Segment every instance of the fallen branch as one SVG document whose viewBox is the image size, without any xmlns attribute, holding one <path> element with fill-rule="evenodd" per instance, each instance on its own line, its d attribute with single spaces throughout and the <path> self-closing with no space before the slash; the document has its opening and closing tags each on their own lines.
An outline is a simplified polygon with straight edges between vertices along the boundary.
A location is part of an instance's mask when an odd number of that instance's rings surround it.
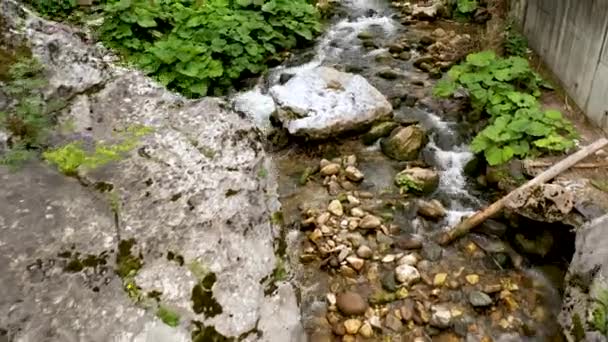
<svg viewBox="0 0 608 342">
<path fill-rule="evenodd" d="M 571 166 L 571 168 L 583 169 L 604 168 L 608 168 L 608 162 L 600 162 L 596 163 L 583 163 Z M 537 168 L 550 167 L 554 165 L 555 164 L 548 162 L 532 161 L 530 162 L 526 162 L 525 165 L 526 167 Z"/>
<path fill-rule="evenodd" d="M 508 200 L 519 193 L 545 183 L 554 178 L 575 164 L 586 158 L 586 157 L 607 145 L 608 145 L 608 139 L 603 138 L 585 147 L 564 159 L 550 168 L 540 174 L 536 177 L 508 194 L 484 209 L 477 212 L 472 216 L 464 220 L 453 228 L 440 235 L 438 242 L 443 245 L 447 244 L 459 237 L 466 234 L 474 228 L 503 209 Z"/>
</svg>

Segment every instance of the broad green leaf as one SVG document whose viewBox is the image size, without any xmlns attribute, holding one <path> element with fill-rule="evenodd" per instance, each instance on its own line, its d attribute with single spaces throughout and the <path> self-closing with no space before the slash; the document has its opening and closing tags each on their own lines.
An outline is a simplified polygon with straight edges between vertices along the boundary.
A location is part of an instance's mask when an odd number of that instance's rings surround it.
<svg viewBox="0 0 608 342">
<path fill-rule="evenodd" d="M 549 135 L 552 131 L 551 127 L 541 122 L 536 121 L 529 124 L 526 130 L 526 133 L 532 136 L 539 137 L 545 136 Z"/>
<path fill-rule="evenodd" d="M 457 84 L 455 82 L 447 80 L 443 79 L 445 80 L 442 80 L 438 81 L 433 90 L 433 94 L 436 96 L 445 98 L 453 95 L 457 88 Z"/>
<path fill-rule="evenodd" d="M 530 146 L 528 142 L 526 140 L 522 140 L 518 142 L 513 142 L 509 144 L 509 146 L 513 151 L 514 155 L 518 156 L 522 158 L 526 156 L 530 150 Z"/>
<path fill-rule="evenodd" d="M 521 118 L 521 119 L 514 120 L 509 123 L 508 128 L 516 132 L 525 132 L 530 124 L 531 124 L 531 121 L 525 118 Z"/>
<path fill-rule="evenodd" d="M 480 67 L 484 67 L 490 65 L 492 61 L 496 60 L 496 54 L 492 51 L 488 50 L 473 54 L 469 54 L 466 58 L 467 63 L 468 63 L 474 66 Z"/>
<path fill-rule="evenodd" d="M 493 146 L 486 150 L 484 154 L 489 165 L 494 166 L 502 164 L 510 160 L 514 156 L 514 152 L 512 148 L 508 146 L 502 147 L 502 148 L 497 146 Z"/>
<path fill-rule="evenodd" d="M 470 148 L 473 153 L 479 153 L 489 148 L 492 144 L 492 142 L 482 135 L 477 135 L 473 140 L 470 145 Z"/>
<path fill-rule="evenodd" d="M 461 75 L 469 72 L 469 67 L 466 65 L 456 65 L 452 67 L 451 67 L 447 74 L 450 79 L 454 81 L 458 80 Z"/>
<path fill-rule="evenodd" d="M 560 121 L 563 119 L 562 114 L 562 113 L 556 110 L 546 110 L 544 114 L 546 118 L 553 120 Z"/>
<path fill-rule="evenodd" d="M 470 13 L 474 11 L 478 8 L 479 4 L 478 4 L 477 0 L 458 0 L 457 3 L 457 8 L 460 13 L 464 13 L 465 14 Z"/>
<path fill-rule="evenodd" d="M 195 84 L 191 86 L 189 88 L 192 93 L 198 94 L 202 96 L 207 94 L 208 88 L 208 86 L 207 82 L 204 81 L 200 81 Z"/>
<path fill-rule="evenodd" d="M 240 6 L 244 7 L 248 6 L 252 4 L 252 0 L 236 0 L 236 3 Z"/>
</svg>

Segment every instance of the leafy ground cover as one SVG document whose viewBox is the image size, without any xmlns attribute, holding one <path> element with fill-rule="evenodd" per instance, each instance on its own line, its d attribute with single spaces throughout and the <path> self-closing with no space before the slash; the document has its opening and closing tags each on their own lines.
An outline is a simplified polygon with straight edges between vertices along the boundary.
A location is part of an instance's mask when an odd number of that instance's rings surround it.
<svg viewBox="0 0 608 342">
<path fill-rule="evenodd" d="M 499 58 L 491 50 L 468 55 L 464 62 L 451 68 L 448 73 L 448 78 L 439 82 L 433 91 L 435 95 L 441 97 L 449 97 L 462 88 L 468 93 L 471 107 L 473 112 L 489 115 L 489 124 L 474 139 L 471 144 L 472 152 L 483 153 L 489 165 L 498 165 L 506 162 L 515 157 L 523 158 L 538 155 L 544 152 L 558 152 L 565 151 L 573 147 L 576 133 L 571 123 L 565 119 L 559 111 L 542 109 L 538 99 L 541 94 L 541 87 L 545 86 L 544 81 L 531 69 L 527 60 L 520 57 Z"/>
</svg>

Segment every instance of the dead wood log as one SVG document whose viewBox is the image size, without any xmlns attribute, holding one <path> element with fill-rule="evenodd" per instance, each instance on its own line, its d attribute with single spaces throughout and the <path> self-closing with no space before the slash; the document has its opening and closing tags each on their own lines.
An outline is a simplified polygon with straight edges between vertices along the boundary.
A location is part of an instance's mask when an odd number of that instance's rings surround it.
<svg viewBox="0 0 608 342">
<path fill-rule="evenodd" d="M 569 168 L 587 157 L 598 150 L 608 145 L 608 139 L 603 138 L 581 149 L 575 153 L 569 156 L 537 176 L 484 209 L 477 212 L 473 215 L 467 218 L 457 225 L 439 236 L 438 242 L 443 245 L 447 244 L 459 237 L 464 235 L 477 226 L 503 209 L 509 199 L 518 193 L 545 183 L 554 178 Z"/>
</svg>

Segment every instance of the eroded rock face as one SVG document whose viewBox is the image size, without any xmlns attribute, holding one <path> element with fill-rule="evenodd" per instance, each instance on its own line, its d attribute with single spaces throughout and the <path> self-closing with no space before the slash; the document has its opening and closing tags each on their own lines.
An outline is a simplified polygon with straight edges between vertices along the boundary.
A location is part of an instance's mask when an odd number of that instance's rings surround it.
<svg viewBox="0 0 608 342">
<path fill-rule="evenodd" d="M 605 341 L 605 337 L 598 336 L 587 320 L 589 312 L 593 309 L 594 301 L 600 294 L 608 289 L 608 251 L 608 236 L 606 232 L 608 228 L 608 215 L 604 215 L 584 225 L 577 230 L 575 246 L 575 252 L 566 277 L 564 299 L 559 320 L 565 334 L 570 340 L 599 341 Z"/>
<path fill-rule="evenodd" d="M 154 131 L 141 139 L 139 148 L 121 161 L 79 176 L 86 186 L 43 165 L 32 165 L 15 174 L 0 169 L 3 187 L 0 200 L 0 310 L 11 315 L 0 315 L 0 325 L 15 341 L 190 341 L 194 320 L 218 335 L 264 341 L 297 341 L 299 337 L 299 311 L 291 284 L 278 283 L 278 289 L 265 296 L 276 261 L 273 244 L 276 236 L 270 221 L 275 190 L 271 164 L 264 152 L 258 131 L 252 123 L 230 110 L 228 105 L 219 99 L 186 100 L 165 90 L 137 72 L 119 69 L 105 62 L 102 49 L 90 46 L 65 26 L 37 19 L 11 0 L 0 0 L 0 16 L 12 29 L 3 33 L 20 35 L 32 43 L 33 51 L 47 67 L 51 78 L 50 95 L 60 93 L 68 99 L 77 98 L 64 110 L 61 120 L 77 120 L 75 135 L 94 140 L 113 139 L 115 132 L 137 125 L 145 125 Z M 156 293 L 161 303 L 179 315 L 180 324 L 172 329 L 155 316 L 155 310 L 135 301 L 140 296 L 147 298 L 148 293 Z M 128 279 L 122 279 L 115 271 L 124 249 L 121 241 L 130 241 L 129 256 L 142 263 Z M 81 262 L 90 254 L 104 263 Z"/>
<path fill-rule="evenodd" d="M 345 132 L 362 129 L 376 121 L 388 118 L 392 113 L 392 106 L 380 92 L 368 83 L 366 79 L 358 75 L 341 72 L 335 69 L 327 67 L 318 67 L 313 69 L 299 73 L 283 85 L 277 85 L 271 88 L 270 93 L 278 106 L 278 119 L 291 135 L 306 137 L 313 139 L 323 139 Z"/>
</svg>

